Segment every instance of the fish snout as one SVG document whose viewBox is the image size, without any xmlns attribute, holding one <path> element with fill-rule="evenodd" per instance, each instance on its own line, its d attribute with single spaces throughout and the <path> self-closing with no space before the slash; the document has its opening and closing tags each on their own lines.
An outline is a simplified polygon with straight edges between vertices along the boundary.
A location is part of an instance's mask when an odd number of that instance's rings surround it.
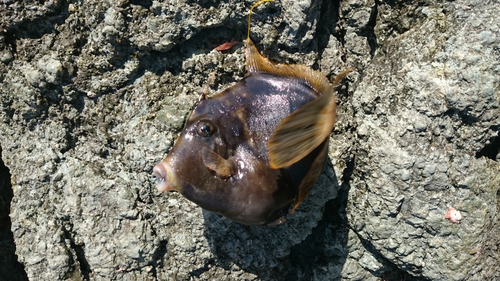
<svg viewBox="0 0 500 281">
<path fill-rule="evenodd" d="M 156 165 L 155 165 L 153 169 L 153 173 L 156 177 L 157 189 L 162 192 L 165 191 L 175 190 L 174 179 L 175 179 L 172 173 L 172 169 L 171 168 L 168 164 L 164 162 L 161 162 Z"/>
</svg>

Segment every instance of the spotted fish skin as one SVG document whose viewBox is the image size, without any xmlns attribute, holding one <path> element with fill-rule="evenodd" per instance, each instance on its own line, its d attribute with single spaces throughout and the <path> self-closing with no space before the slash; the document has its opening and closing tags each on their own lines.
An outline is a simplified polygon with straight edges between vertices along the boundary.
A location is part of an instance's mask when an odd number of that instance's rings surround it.
<svg viewBox="0 0 500 281">
<path fill-rule="evenodd" d="M 177 190 L 190 200 L 207 210 L 218 213 L 238 222 L 249 225 L 266 225 L 282 221 L 295 197 L 301 183 L 315 159 L 319 156 L 323 158 L 322 166 L 326 159 L 326 154 L 318 155 L 326 146 L 326 141 L 309 155 L 300 161 L 288 167 L 280 169 L 270 169 L 267 145 L 277 125 L 287 116 L 317 97 L 316 93 L 305 83 L 290 78 L 267 74 L 251 74 L 232 87 L 209 99 L 202 100 L 193 111 L 174 147 L 165 160 L 157 165 L 157 170 L 165 175 L 160 177 L 166 179 L 162 183 L 164 190 Z M 235 173 L 225 178 L 212 169 L 208 168 L 203 157 L 204 148 L 212 151 L 233 165 Z M 207 124 L 212 127 L 214 133 L 205 135 L 199 131 Z M 166 178 L 167 170 L 171 171 L 171 176 Z"/>
</svg>

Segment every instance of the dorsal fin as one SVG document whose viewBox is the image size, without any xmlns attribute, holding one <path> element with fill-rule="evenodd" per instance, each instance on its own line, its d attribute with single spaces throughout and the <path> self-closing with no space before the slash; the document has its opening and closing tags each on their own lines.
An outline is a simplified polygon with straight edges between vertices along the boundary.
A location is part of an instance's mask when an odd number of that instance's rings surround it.
<svg viewBox="0 0 500 281">
<path fill-rule="evenodd" d="M 250 32 L 251 20 L 251 15 L 254 8 L 260 4 L 264 2 L 272 2 L 275 0 L 261 0 L 257 2 L 256 2 L 251 8 L 249 12 L 248 22 L 247 39 L 249 39 Z"/>
<path fill-rule="evenodd" d="M 260 55 L 256 47 L 250 38 L 250 27 L 252 10 L 258 5 L 263 2 L 270 2 L 275 0 L 261 0 L 252 6 L 249 13 L 248 24 L 248 30 L 245 53 L 246 59 L 246 64 L 248 73 L 266 73 L 296 79 L 303 82 L 312 88 L 319 97 L 305 105 L 282 120 L 271 137 L 268 144 L 270 163 L 271 168 L 277 169 L 291 165 L 300 160 L 311 152 L 329 136 L 334 126 L 336 115 L 336 109 L 335 98 L 333 94 L 334 89 L 347 74 L 353 70 L 352 68 L 344 71 L 337 76 L 334 81 L 332 86 L 324 74 L 304 65 L 292 64 L 291 65 L 275 63 Z"/>
<path fill-rule="evenodd" d="M 318 93 L 322 93 L 326 91 L 331 87 L 325 75 L 306 66 L 297 64 L 289 64 L 291 65 L 275 63 L 260 55 L 253 42 L 249 39 L 247 39 L 246 54 L 246 64 L 248 73 L 267 73 L 292 78 L 303 81 Z"/>
<path fill-rule="evenodd" d="M 331 87 L 329 82 L 325 75 L 321 73 L 303 65 L 293 64 L 290 65 L 275 63 L 260 55 L 256 47 L 249 37 L 250 35 L 251 18 L 252 10 L 258 5 L 263 2 L 271 2 L 275 0 L 261 0 L 254 4 L 250 10 L 248 21 L 248 31 L 246 43 L 246 64 L 248 73 L 267 73 L 297 79 L 303 81 L 311 87 L 318 93 L 320 94 L 327 91 L 329 87 Z"/>
</svg>

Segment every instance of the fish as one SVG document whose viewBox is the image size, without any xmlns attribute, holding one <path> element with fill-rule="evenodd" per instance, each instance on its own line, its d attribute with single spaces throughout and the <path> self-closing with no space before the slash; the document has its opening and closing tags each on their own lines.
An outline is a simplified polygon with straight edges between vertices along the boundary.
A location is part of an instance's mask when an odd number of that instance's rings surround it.
<svg viewBox="0 0 500 281">
<path fill-rule="evenodd" d="M 304 65 L 274 63 L 261 55 L 250 38 L 250 26 L 252 10 L 261 3 L 273 0 L 262 0 L 254 4 L 249 12 L 247 38 L 245 42 L 245 53 L 248 75 L 231 87 L 211 97 L 202 95 L 188 117 L 183 130 L 165 159 L 152 168 L 159 191 L 176 191 L 205 210 L 220 214 L 238 223 L 253 226 L 270 226 L 285 223 L 289 208 L 292 215 L 316 183 L 326 164 L 329 138 L 336 119 L 336 106 L 334 90 L 352 69 L 348 69 L 337 75 L 331 85 L 325 75 Z"/>
</svg>

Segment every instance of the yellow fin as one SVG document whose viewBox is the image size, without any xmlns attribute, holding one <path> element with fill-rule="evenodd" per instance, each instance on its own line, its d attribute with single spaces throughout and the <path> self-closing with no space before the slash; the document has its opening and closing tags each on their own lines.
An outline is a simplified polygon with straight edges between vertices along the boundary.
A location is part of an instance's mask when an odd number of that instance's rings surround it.
<svg viewBox="0 0 500 281">
<path fill-rule="evenodd" d="M 328 137 L 332 130 L 335 122 L 336 112 L 336 107 L 333 89 L 352 69 L 345 70 L 335 78 L 332 86 L 324 74 L 303 65 L 293 64 L 290 65 L 274 63 L 260 55 L 256 47 L 250 38 L 251 13 L 254 8 L 261 3 L 275 1 L 273 0 L 261 0 L 254 4 L 250 10 L 248 20 L 248 31 L 245 51 L 247 71 L 250 73 L 266 73 L 296 79 L 305 83 L 311 87 L 319 97 L 304 106 L 281 121 L 270 140 L 268 145 L 270 162 L 270 167 L 276 169 L 288 166 L 298 161 L 310 153 Z"/>
<path fill-rule="evenodd" d="M 248 26 L 247 39 L 249 39 L 250 32 L 251 20 L 251 15 L 254 8 L 260 4 L 264 2 L 272 2 L 275 0 L 261 0 L 257 2 L 256 2 L 251 8 L 249 12 L 248 22 Z"/>
<path fill-rule="evenodd" d="M 336 108 L 335 99 L 333 93 L 333 86 L 329 85 L 327 90 L 323 92 L 321 96 L 312 101 L 283 119 L 276 129 L 268 144 L 270 163 L 271 168 L 276 169 L 292 165 L 300 160 L 310 153 L 328 137 L 333 129 L 336 117 Z M 336 77 L 334 81 L 335 85 L 339 83 L 352 69 L 349 69 L 344 71 Z"/>
<path fill-rule="evenodd" d="M 316 90 L 317 93 L 321 93 L 327 90 L 330 85 L 327 78 L 321 73 L 303 65 L 293 64 L 290 65 L 274 63 L 260 55 L 256 47 L 250 39 L 251 13 L 254 8 L 261 3 L 275 1 L 273 0 L 261 0 L 254 4 L 250 10 L 248 20 L 248 31 L 246 43 L 246 64 L 248 73 L 268 73 L 297 79 L 306 83 L 311 87 Z"/>
<path fill-rule="evenodd" d="M 310 191 L 314 186 L 316 182 L 323 170 L 326 162 L 326 153 L 328 149 L 328 143 L 323 143 L 323 147 L 312 164 L 310 170 L 302 181 L 297 192 L 292 209 L 289 214 L 293 214 L 295 210 L 302 202 L 306 197 Z"/>
<path fill-rule="evenodd" d="M 332 86 L 328 91 L 318 98 L 310 102 L 281 121 L 276 129 L 268 144 L 270 163 L 271 168 L 276 169 L 292 165 L 300 160 L 310 153 L 328 137 L 334 125 L 336 114 L 335 100 L 333 94 Z"/>
<path fill-rule="evenodd" d="M 293 64 L 288 65 L 284 64 L 274 63 L 260 55 L 253 42 L 249 39 L 247 39 L 246 54 L 246 62 L 248 73 L 267 73 L 296 79 L 304 82 L 319 93 L 326 91 L 331 86 L 325 75 L 308 67 L 303 65 Z"/>
<path fill-rule="evenodd" d="M 204 165 L 208 168 L 216 173 L 218 177 L 224 178 L 228 178 L 236 173 L 236 169 L 234 165 L 231 161 L 225 159 L 221 156 L 215 152 L 211 150 L 206 147 L 203 147 L 201 152 Z"/>
</svg>

